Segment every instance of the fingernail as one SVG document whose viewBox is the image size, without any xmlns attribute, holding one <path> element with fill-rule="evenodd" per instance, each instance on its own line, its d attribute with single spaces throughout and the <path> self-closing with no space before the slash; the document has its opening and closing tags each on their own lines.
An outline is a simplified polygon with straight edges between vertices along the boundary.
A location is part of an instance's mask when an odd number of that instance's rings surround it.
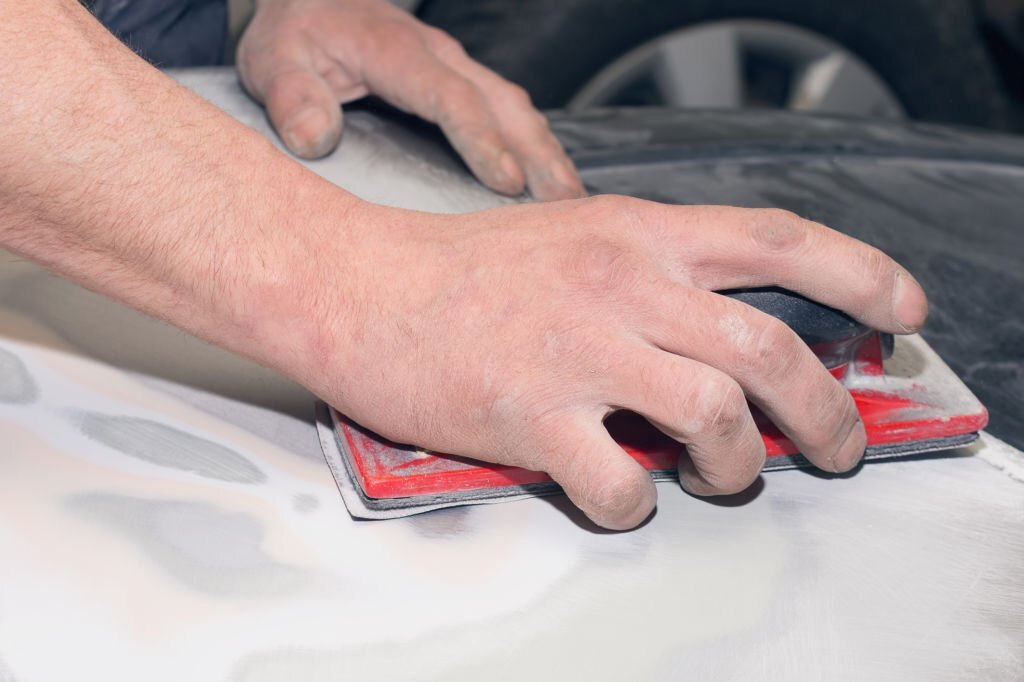
<svg viewBox="0 0 1024 682">
<path fill-rule="evenodd" d="M 867 441 L 866 430 L 862 420 L 858 418 L 847 437 L 836 451 L 831 460 L 831 468 L 834 473 L 844 473 L 854 468 L 861 459 L 866 449 Z"/>
<path fill-rule="evenodd" d="M 300 156 L 307 158 L 317 158 L 327 154 L 334 148 L 335 141 L 331 127 L 330 113 L 319 107 L 311 106 L 300 110 L 291 116 L 286 122 L 282 129 L 281 134 L 287 147 Z"/>
<path fill-rule="evenodd" d="M 904 332 L 911 333 L 915 332 L 922 327 L 927 316 L 928 308 L 927 300 L 923 290 L 910 273 L 902 270 L 897 270 L 893 290 L 893 299 L 892 303 L 895 322 Z"/>
</svg>

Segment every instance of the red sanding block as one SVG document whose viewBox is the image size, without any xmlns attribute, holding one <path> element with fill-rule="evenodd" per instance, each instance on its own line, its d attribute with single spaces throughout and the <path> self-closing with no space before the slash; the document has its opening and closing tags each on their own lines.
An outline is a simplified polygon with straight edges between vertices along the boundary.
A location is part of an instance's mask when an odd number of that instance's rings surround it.
<svg viewBox="0 0 1024 682">
<path fill-rule="evenodd" d="M 885 459 L 952 449 L 973 442 L 987 422 L 987 410 L 919 335 L 894 338 L 868 329 L 842 314 L 786 292 L 771 290 L 730 294 L 789 323 L 853 396 L 867 430 L 868 444 L 865 459 Z M 356 518 L 374 519 L 399 517 L 445 507 L 503 501 L 560 492 L 560 488 L 545 473 L 477 461 L 390 442 L 348 420 L 331 407 L 318 405 L 318 428 L 324 452 L 350 514 Z M 612 415 L 605 423 L 615 440 L 657 480 L 677 480 L 677 462 L 685 447 L 661 433 L 637 414 L 622 412 Z M 766 470 L 811 466 L 787 438 L 757 410 L 753 410 L 767 450 Z"/>
</svg>

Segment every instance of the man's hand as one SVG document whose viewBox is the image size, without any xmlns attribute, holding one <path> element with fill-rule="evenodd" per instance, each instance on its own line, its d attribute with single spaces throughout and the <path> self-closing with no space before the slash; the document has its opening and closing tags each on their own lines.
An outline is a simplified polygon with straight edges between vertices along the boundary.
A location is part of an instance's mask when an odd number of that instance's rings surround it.
<svg viewBox="0 0 1024 682">
<path fill-rule="evenodd" d="M 266 105 L 269 118 L 289 149 L 304 159 L 326 155 L 338 144 L 343 126 L 340 104 L 374 93 L 400 108 L 439 124 L 476 176 L 494 190 L 515 196 L 528 187 L 537 199 L 548 200 L 579 197 L 585 194 L 574 167 L 525 92 L 469 58 L 458 43 L 447 34 L 426 25 L 383 0 L 258 0 L 256 12 L 238 47 L 237 63 L 242 82 L 251 94 Z"/>
<path fill-rule="evenodd" d="M 145 64 L 96 23 L 77 0 L 52 0 L 27 6 L 12 1 L 0 29 L 0 245 L 82 284 L 294 377 L 359 422 L 394 440 L 549 472 L 594 521 L 610 528 L 631 528 L 648 516 L 656 501 L 650 477 L 612 441 L 601 422 L 612 410 L 632 409 L 689 447 L 679 467 L 683 487 L 701 496 L 739 491 L 757 476 L 765 454 L 744 398 L 761 407 L 815 465 L 830 471 L 849 470 L 862 455 L 866 436 L 850 397 L 795 334 L 780 322 L 713 290 L 777 284 L 839 309 L 876 328 L 901 334 L 919 328 L 928 312 L 924 294 L 910 275 L 878 250 L 782 211 L 713 207 L 674 207 L 618 197 L 515 206 L 458 217 L 381 208 L 358 200 L 281 154 L 264 139 Z"/>
<path fill-rule="evenodd" d="M 280 330 L 306 328 L 304 350 L 284 369 L 355 420 L 393 440 L 549 473 L 593 521 L 608 528 L 629 529 L 647 518 L 657 498 L 650 476 L 611 439 L 601 421 L 623 407 L 643 415 L 664 432 L 689 446 L 679 471 L 683 487 L 698 495 L 732 494 L 747 487 L 760 472 L 766 453 L 745 399 L 759 406 L 816 466 L 834 473 L 851 469 L 863 454 L 867 437 L 852 399 L 796 334 L 776 319 L 711 291 L 778 284 L 846 312 L 874 328 L 900 334 L 919 328 L 928 312 L 924 294 L 909 273 L 874 248 L 786 212 L 715 207 L 674 207 L 620 197 L 601 197 L 579 201 L 511 207 L 457 217 L 427 215 L 363 205 L 350 212 L 347 223 L 367 232 L 333 249 L 329 232 L 300 250 L 319 259 L 308 267 L 317 277 L 289 283 L 279 294 L 298 307 Z"/>
</svg>

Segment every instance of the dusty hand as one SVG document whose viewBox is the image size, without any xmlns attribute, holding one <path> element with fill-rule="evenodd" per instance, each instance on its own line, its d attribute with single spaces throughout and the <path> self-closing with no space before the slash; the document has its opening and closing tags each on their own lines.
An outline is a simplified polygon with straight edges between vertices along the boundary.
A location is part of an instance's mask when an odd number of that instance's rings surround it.
<svg viewBox="0 0 1024 682">
<path fill-rule="evenodd" d="M 878 250 L 785 212 L 714 207 L 671 207 L 617 196 L 569 202 L 518 206 L 462 216 L 434 216 L 362 206 L 349 215 L 351 224 L 372 226 L 373 239 L 351 241 L 336 253 L 328 251 L 308 299 L 324 302 L 308 315 L 317 322 L 312 347 L 296 376 L 352 418 L 393 440 L 548 472 L 596 523 L 614 529 L 638 525 L 653 509 L 657 496 L 649 475 L 611 440 L 601 421 L 618 408 L 636 411 L 689 448 L 679 467 L 683 487 L 698 495 L 733 493 L 747 487 L 759 473 L 766 454 L 744 398 L 761 407 L 819 468 L 839 472 L 855 466 L 865 449 L 865 431 L 850 396 L 788 327 L 763 313 L 710 291 L 778 284 L 845 311 L 875 328 L 902 334 L 921 326 L 928 310 L 924 294 L 912 276 Z"/>
<path fill-rule="evenodd" d="M 327 154 L 338 144 L 343 123 L 339 105 L 373 93 L 404 110 L 439 124 L 476 176 L 491 188 L 507 194 L 519 194 L 527 185 L 536 198 L 545 200 L 581 197 L 584 192 L 574 167 L 525 92 L 469 58 L 452 37 L 422 23 L 383 0 L 262 0 L 239 45 L 237 59 L 240 76 L 247 90 L 267 107 L 269 118 L 290 150 L 302 157 L 313 158 Z"/>
</svg>

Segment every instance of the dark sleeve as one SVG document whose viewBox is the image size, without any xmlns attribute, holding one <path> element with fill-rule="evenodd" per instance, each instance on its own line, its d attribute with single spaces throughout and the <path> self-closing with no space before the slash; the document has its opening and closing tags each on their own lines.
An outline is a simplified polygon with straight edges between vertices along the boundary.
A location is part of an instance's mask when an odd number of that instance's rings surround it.
<svg viewBox="0 0 1024 682">
<path fill-rule="evenodd" d="M 115 35 L 150 62 L 161 68 L 217 65 L 225 63 L 228 55 L 228 31 L 227 0 L 83 0 L 83 4 Z"/>
</svg>

